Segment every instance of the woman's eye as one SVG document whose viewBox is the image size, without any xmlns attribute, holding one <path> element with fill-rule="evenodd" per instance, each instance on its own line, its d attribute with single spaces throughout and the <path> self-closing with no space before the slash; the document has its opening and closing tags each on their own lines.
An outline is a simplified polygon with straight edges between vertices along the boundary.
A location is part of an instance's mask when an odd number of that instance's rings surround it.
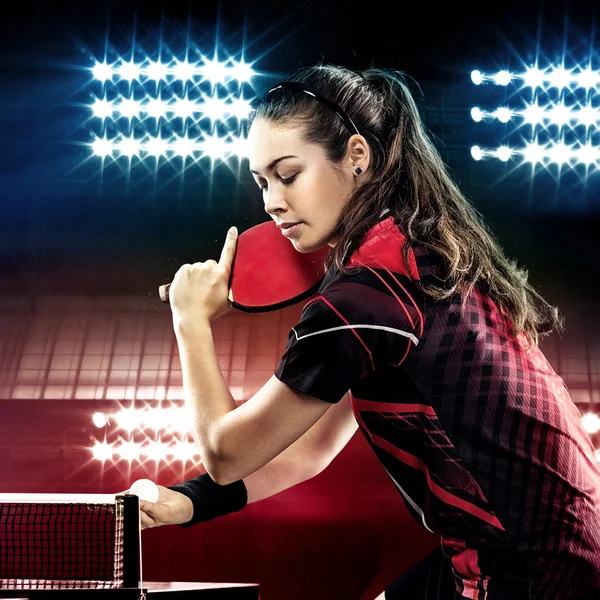
<svg viewBox="0 0 600 600">
<path fill-rule="evenodd" d="M 288 185 L 292 183 L 296 179 L 297 175 L 298 174 L 296 174 L 291 177 L 287 178 L 280 178 L 281 182 L 285 185 Z"/>
</svg>

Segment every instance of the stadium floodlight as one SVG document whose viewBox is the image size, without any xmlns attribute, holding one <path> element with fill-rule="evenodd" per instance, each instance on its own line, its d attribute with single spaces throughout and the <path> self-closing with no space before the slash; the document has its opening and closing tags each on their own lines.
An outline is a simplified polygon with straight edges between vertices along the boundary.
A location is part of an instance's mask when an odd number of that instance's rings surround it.
<svg viewBox="0 0 600 600">
<path fill-rule="evenodd" d="M 191 140 L 187 137 L 176 137 L 171 146 L 175 154 L 180 157 L 185 158 L 189 156 L 192 156 L 196 149 L 196 146 L 193 140 Z"/>
<path fill-rule="evenodd" d="M 557 67 L 551 71 L 547 74 L 546 78 L 549 84 L 553 87 L 560 89 L 568 87 L 572 81 L 571 72 L 567 70 L 563 67 Z"/>
<path fill-rule="evenodd" d="M 501 107 L 496 110 L 495 115 L 498 120 L 504 123 L 506 123 L 510 120 L 511 116 L 511 112 L 508 108 L 504 107 Z"/>
<path fill-rule="evenodd" d="M 140 455 L 141 446 L 133 441 L 122 441 L 119 446 L 113 447 L 119 457 L 130 462 L 139 461 Z"/>
<path fill-rule="evenodd" d="M 174 458 L 183 462 L 197 462 L 200 458 L 198 449 L 192 444 L 188 442 L 179 441 L 169 446 L 168 451 Z"/>
<path fill-rule="evenodd" d="M 473 121 L 478 122 L 482 121 L 483 117 L 483 113 L 479 107 L 473 107 L 470 112 Z"/>
<path fill-rule="evenodd" d="M 471 149 L 471 154 L 474 160 L 479 161 L 483 159 L 483 154 L 482 149 L 478 146 L 473 146 Z"/>
<path fill-rule="evenodd" d="M 105 62 L 103 63 L 96 63 L 91 70 L 93 75 L 96 80 L 103 81 L 111 80 L 113 75 L 113 68 Z"/>
<path fill-rule="evenodd" d="M 230 74 L 232 78 L 242 83 L 249 83 L 252 79 L 255 74 L 255 72 L 252 67 L 252 65 L 243 61 L 235 62 L 237 61 L 232 61 L 232 65 L 229 70 Z"/>
<path fill-rule="evenodd" d="M 212 84 L 224 84 L 230 76 L 229 68 L 226 63 L 222 63 L 217 59 L 211 60 L 207 58 L 203 58 L 203 64 L 200 68 L 201 75 Z"/>
<path fill-rule="evenodd" d="M 127 138 L 122 138 L 118 145 L 118 149 L 121 155 L 130 157 L 135 156 L 139 156 L 140 150 L 140 141 L 132 137 Z"/>
<path fill-rule="evenodd" d="M 111 156 L 113 152 L 113 147 L 112 142 L 104 138 L 98 138 L 91 144 L 92 150 L 94 155 L 101 157 Z"/>
<path fill-rule="evenodd" d="M 190 63 L 186 60 L 184 61 L 177 61 L 172 70 L 175 79 L 185 82 L 193 80 L 196 74 L 197 70 L 195 65 Z"/>
<path fill-rule="evenodd" d="M 229 103 L 228 110 L 229 114 L 241 120 L 248 119 L 253 110 L 253 108 L 250 101 L 241 98 L 231 99 L 233 100 Z"/>
<path fill-rule="evenodd" d="M 584 105 L 577 113 L 577 122 L 584 125 L 588 126 L 592 126 L 597 124 L 600 120 L 600 110 L 596 109 L 590 105 Z"/>
<path fill-rule="evenodd" d="M 113 449 L 108 443 L 104 442 L 98 442 L 98 440 L 92 449 L 92 454 L 94 458 L 103 462 L 108 460 L 112 460 L 113 454 Z"/>
<path fill-rule="evenodd" d="M 122 116 L 130 119 L 134 118 L 138 118 L 140 113 L 141 107 L 141 102 L 136 100 L 132 98 L 123 98 L 117 106 L 118 113 Z"/>
<path fill-rule="evenodd" d="M 131 81 L 139 79 L 140 73 L 140 65 L 136 64 L 133 60 L 129 62 L 123 62 L 118 69 L 118 73 L 121 78 L 128 81 Z"/>
<path fill-rule="evenodd" d="M 247 158 L 249 153 L 248 142 L 247 138 L 242 137 L 244 136 L 237 137 L 233 136 L 230 142 L 231 152 L 232 154 L 241 158 Z"/>
<path fill-rule="evenodd" d="M 545 76 L 543 71 L 537 68 L 528 68 L 522 76 L 524 81 L 525 85 L 533 89 L 543 86 Z"/>
<path fill-rule="evenodd" d="M 500 71 L 494 76 L 494 80 L 497 85 L 508 86 L 512 80 L 512 77 L 510 73 L 505 70 Z"/>
<path fill-rule="evenodd" d="M 572 149 L 561 142 L 556 144 L 548 149 L 547 155 L 551 161 L 559 165 L 569 163 L 573 155 L 572 153 Z"/>
<path fill-rule="evenodd" d="M 496 154 L 499 159 L 504 162 L 508 161 L 511 157 L 512 153 L 511 149 L 506 146 L 502 146 L 497 149 Z"/>
<path fill-rule="evenodd" d="M 104 99 L 97 99 L 92 106 L 92 111 L 95 117 L 102 119 L 107 118 L 111 116 L 113 112 L 113 108 L 112 103 Z"/>
<path fill-rule="evenodd" d="M 539 144 L 535 143 L 531 143 L 526 145 L 525 149 L 521 152 L 525 161 L 532 164 L 541 163 L 544 157 L 544 152 L 542 148 Z"/>
<path fill-rule="evenodd" d="M 166 156 L 169 148 L 167 141 L 159 137 L 155 137 L 150 139 L 144 144 L 143 148 L 149 156 L 153 156 L 157 158 L 161 156 Z"/>
<path fill-rule="evenodd" d="M 230 144 L 227 140 L 216 135 L 212 136 L 206 136 L 202 141 L 200 145 L 203 155 L 214 160 L 219 159 L 224 159 L 230 155 L 231 155 L 232 148 Z"/>
<path fill-rule="evenodd" d="M 471 72 L 471 76 L 472 82 L 476 85 L 480 85 L 483 81 L 483 77 L 482 73 L 478 70 L 474 70 Z"/>
<path fill-rule="evenodd" d="M 229 112 L 229 105 L 225 100 L 215 97 L 204 97 L 201 106 L 201 111 L 204 117 L 207 117 L 213 121 L 225 120 Z"/>
<path fill-rule="evenodd" d="M 583 427 L 587 433 L 592 434 L 597 433 L 600 429 L 600 419 L 596 413 L 588 412 L 581 418 L 581 422 Z"/>
<path fill-rule="evenodd" d="M 166 116 L 169 111 L 168 104 L 164 101 L 157 98 L 150 98 L 142 105 L 142 109 L 145 114 L 158 120 L 159 119 Z"/>
<path fill-rule="evenodd" d="M 594 88 L 600 86 L 600 72 L 592 70 L 589 66 L 588 68 L 580 70 L 577 74 L 573 76 L 578 86 L 585 89 L 589 89 Z"/>
<path fill-rule="evenodd" d="M 600 148 L 589 143 L 582 146 L 576 151 L 574 153 L 578 161 L 583 164 L 590 165 L 600 162 Z"/>
<path fill-rule="evenodd" d="M 167 65 L 158 61 L 153 61 L 148 64 L 145 70 L 146 76 L 150 79 L 157 82 L 162 81 L 167 79 L 168 71 Z"/>
<path fill-rule="evenodd" d="M 92 417 L 92 421 L 97 428 L 101 428 L 106 426 L 108 422 L 108 420 L 104 414 L 99 412 L 95 412 Z"/>
<path fill-rule="evenodd" d="M 140 448 L 140 452 L 150 460 L 154 461 L 158 463 L 162 460 L 165 460 L 166 456 L 165 448 L 164 444 L 159 441 L 150 440 L 144 445 Z"/>
<path fill-rule="evenodd" d="M 533 125 L 541 124 L 545 117 L 545 110 L 537 104 L 531 104 L 524 109 L 521 114 L 526 123 Z"/>
<path fill-rule="evenodd" d="M 547 114 L 551 122 L 559 126 L 563 126 L 569 123 L 574 116 L 570 109 L 563 104 L 557 104 L 548 110 Z"/>
<path fill-rule="evenodd" d="M 177 98 L 176 100 L 170 107 L 175 116 L 180 118 L 184 120 L 188 118 L 192 118 L 193 114 L 198 111 L 196 104 L 192 101 L 187 98 Z"/>
</svg>

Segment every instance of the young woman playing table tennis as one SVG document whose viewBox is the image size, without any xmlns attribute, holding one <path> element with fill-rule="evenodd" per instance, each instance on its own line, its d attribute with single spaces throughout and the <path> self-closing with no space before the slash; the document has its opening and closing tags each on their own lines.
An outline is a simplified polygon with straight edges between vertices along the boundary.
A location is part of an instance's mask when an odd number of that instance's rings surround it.
<svg viewBox="0 0 600 600">
<path fill-rule="evenodd" d="M 161 487 L 158 504 L 142 503 L 144 526 L 195 523 L 230 512 L 312 477 L 328 465 L 359 427 L 396 486 L 409 511 L 427 529 L 440 535 L 440 552 L 390 586 L 380 598 L 422 598 L 415 590 L 425 587 L 435 559 L 451 577 L 451 584 L 428 581 L 437 598 L 566 600 L 600 596 L 600 474 L 592 446 L 566 388 L 537 347 L 538 338 L 561 326 L 556 312 L 527 282 L 526 273 L 509 260 L 452 180 L 424 128 L 415 103 L 402 74 L 372 69 L 358 73 L 330 65 L 304 69 L 268 92 L 256 108 L 249 132 L 249 166 L 262 193 L 265 209 L 298 251 L 309 252 L 330 245 L 329 269 L 316 298 L 306 304 L 274 375 L 259 392 L 238 408 L 218 368 L 210 324 L 228 310 L 228 276 L 235 250 L 236 232 L 229 232 L 220 260 L 181 267 L 171 286 L 171 306 L 182 366 L 186 401 L 194 416 L 194 435 L 208 474 L 170 489 Z"/>
</svg>

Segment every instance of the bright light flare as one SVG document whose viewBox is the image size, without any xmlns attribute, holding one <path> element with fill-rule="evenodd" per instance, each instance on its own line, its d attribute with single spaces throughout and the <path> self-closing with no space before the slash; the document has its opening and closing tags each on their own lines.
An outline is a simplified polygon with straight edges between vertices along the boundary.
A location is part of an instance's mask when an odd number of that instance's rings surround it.
<svg viewBox="0 0 600 600">
<path fill-rule="evenodd" d="M 600 418 L 595 413 L 589 412 L 582 416 L 581 421 L 582 425 L 586 432 L 590 434 L 594 434 L 600 431 Z"/>
<path fill-rule="evenodd" d="M 136 64 L 134 61 L 122 63 L 118 69 L 119 76 L 123 79 L 131 82 L 131 81 L 139 79 L 140 75 L 140 65 Z"/>
<path fill-rule="evenodd" d="M 508 71 L 504 70 L 502 70 L 495 75 L 494 80 L 497 85 L 505 86 L 509 85 L 512 80 L 512 76 L 511 75 Z"/>
<path fill-rule="evenodd" d="M 113 107 L 111 103 L 105 99 L 97 99 L 92 106 L 92 111 L 94 115 L 99 118 L 103 119 L 107 118 L 111 116 L 113 112 Z"/>
<path fill-rule="evenodd" d="M 574 78 L 579 86 L 583 88 L 588 89 L 594 88 L 600 85 L 600 72 L 594 71 L 589 67 L 582 70 L 574 76 Z"/>
<path fill-rule="evenodd" d="M 113 147 L 112 142 L 104 138 L 103 139 L 97 138 L 91 145 L 92 147 L 92 151 L 95 156 L 104 157 L 112 155 L 113 151 Z"/>
<path fill-rule="evenodd" d="M 559 165 L 567 163 L 571 160 L 572 156 L 572 150 L 567 146 L 563 143 L 558 143 L 548 150 L 548 155 L 551 160 L 555 163 Z"/>
<path fill-rule="evenodd" d="M 162 156 L 166 156 L 168 151 L 168 143 L 166 140 L 159 138 L 152 138 L 148 140 L 144 146 L 144 148 L 148 155 L 153 156 L 157 158 Z"/>
<path fill-rule="evenodd" d="M 237 62 L 233 61 L 231 66 L 229 70 L 230 76 L 240 82 L 251 82 L 251 81 L 255 74 L 255 72 L 251 64 L 241 61 Z"/>
<path fill-rule="evenodd" d="M 473 70 L 471 73 L 471 78 L 472 82 L 476 85 L 480 85 L 483 81 L 483 77 L 482 73 L 478 70 Z"/>
<path fill-rule="evenodd" d="M 559 89 L 570 86 L 571 81 L 571 72 L 567 70 L 562 67 L 557 67 L 547 74 L 546 78 L 551 86 Z"/>
<path fill-rule="evenodd" d="M 526 86 L 530 87 L 533 89 L 543 86 L 545 75 L 543 71 L 537 68 L 528 68 L 522 77 Z"/>
<path fill-rule="evenodd" d="M 512 153 L 511 149 L 506 146 L 502 146 L 497 149 L 496 154 L 499 159 L 504 162 L 506 162 L 511 158 L 512 154 Z"/>
<path fill-rule="evenodd" d="M 186 137 L 177 137 L 172 144 L 172 148 L 176 155 L 183 158 L 193 155 L 196 149 L 195 142 Z"/>
<path fill-rule="evenodd" d="M 111 446 L 105 442 L 97 442 L 92 449 L 92 454 L 95 459 L 102 461 L 112 460 L 113 454 L 113 450 Z"/>
<path fill-rule="evenodd" d="M 167 65 L 158 61 L 150 62 L 146 68 L 145 71 L 148 78 L 156 82 L 167 79 L 168 71 Z"/>
<path fill-rule="evenodd" d="M 526 123 L 528 123 L 532 125 L 536 125 L 542 123 L 545 117 L 545 112 L 543 108 L 536 104 L 532 104 L 523 110 L 522 115 Z"/>
<path fill-rule="evenodd" d="M 106 426 L 108 422 L 108 421 L 105 415 L 101 413 L 97 412 L 93 414 L 92 419 L 93 424 L 98 428 L 101 428 Z"/>
<path fill-rule="evenodd" d="M 195 65 L 190 63 L 186 61 L 177 61 L 175 65 L 172 70 L 175 77 L 177 79 L 184 82 L 193 80 L 197 70 Z"/>
<path fill-rule="evenodd" d="M 141 103 L 133 98 L 125 98 L 118 104 L 117 109 L 120 115 L 129 119 L 138 118 L 141 110 Z"/>
<path fill-rule="evenodd" d="M 482 121 L 483 117 L 483 113 L 479 107 L 473 107 L 470 112 L 473 121 L 478 122 Z"/>
<path fill-rule="evenodd" d="M 483 159 L 483 154 L 482 149 L 478 146 L 473 146 L 471 149 L 471 154 L 474 160 L 479 161 Z"/>
<path fill-rule="evenodd" d="M 192 118 L 197 109 L 195 103 L 186 98 L 178 98 L 171 107 L 171 109 L 175 115 L 175 116 L 185 120 L 189 118 Z"/>
<path fill-rule="evenodd" d="M 506 123 L 511 119 L 511 110 L 505 107 L 501 107 L 497 109 L 495 114 L 497 119 L 501 122 Z"/>
<path fill-rule="evenodd" d="M 532 164 L 542 163 L 544 156 L 544 152 L 542 147 L 535 143 L 530 143 L 532 144 L 528 144 L 523 152 L 523 156 L 525 161 Z"/>
<path fill-rule="evenodd" d="M 93 75 L 96 80 L 103 81 L 111 80 L 113 75 L 113 68 L 105 62 L 103 63 L 96 63 L 91 70 Z"/>
</svg>

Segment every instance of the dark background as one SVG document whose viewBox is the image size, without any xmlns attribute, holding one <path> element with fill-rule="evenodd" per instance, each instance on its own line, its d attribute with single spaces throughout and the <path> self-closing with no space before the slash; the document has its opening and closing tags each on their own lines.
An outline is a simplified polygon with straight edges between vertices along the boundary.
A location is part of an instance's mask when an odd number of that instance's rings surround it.
<svg viewBox="0 0 600 600">
<path fill-rule="evenodd" d="M 288 2 L 122 2 L 14 2 L 6 6 L 0 24 L 0 209 L 0 290 L 9 293 L 155 293 L 157 283 L 166 282 L 183 262 L 193 262 L 218 255 L 226 228 L 235 223 L 241 230 L 266 218 L 244 162 L 230 167 L 205 161 L 182 172 L 178 165 L 162 167 L 156 174 L 134 159 L 130 171 L 122 160 L 104 167 L 85 144 L 92 141 L 89 102 L 94 87 L 87 69 L 109 49 L 110 56 L 131 56 L 132 45 L 152 56 L 162 39 L 178 57 L 190 43 L 209 56 L 216 46 L 234 56 L 242 51 L 261 73 L 254 84 L 257 95 L 296 68 L 322 61 L 359 69 L 371 66 L 396 68 L 411 74 L 427 125 L 462 190 L 484 214 L 508 253 L 530 268 L 532 280 L 554 301 L 559 301 L 561 289 L 570 297 L 587 297 L 597 283 L 596 234 L 600 211 L 598 170 L 562 168 L 537 169 L 492 159 L 476 163 L 469 154 L 472 144 L 494 147 L 511 138 L 513 128 L 497 123 L 475 124 L 468 114 L 474 104 L 492 108 L 506 102 L 515 105 L 516 86 L 473 86 L 469 75 L 473 68 L 492 73 L 503 68 L 517 72 L 531 64 L 575 66 L 582 62 L 598 68 L 595 34 L 597 15 L 593 2 L 530 2 L 474 3 L 416 2 L 412 3 Z"/>
</svg>

